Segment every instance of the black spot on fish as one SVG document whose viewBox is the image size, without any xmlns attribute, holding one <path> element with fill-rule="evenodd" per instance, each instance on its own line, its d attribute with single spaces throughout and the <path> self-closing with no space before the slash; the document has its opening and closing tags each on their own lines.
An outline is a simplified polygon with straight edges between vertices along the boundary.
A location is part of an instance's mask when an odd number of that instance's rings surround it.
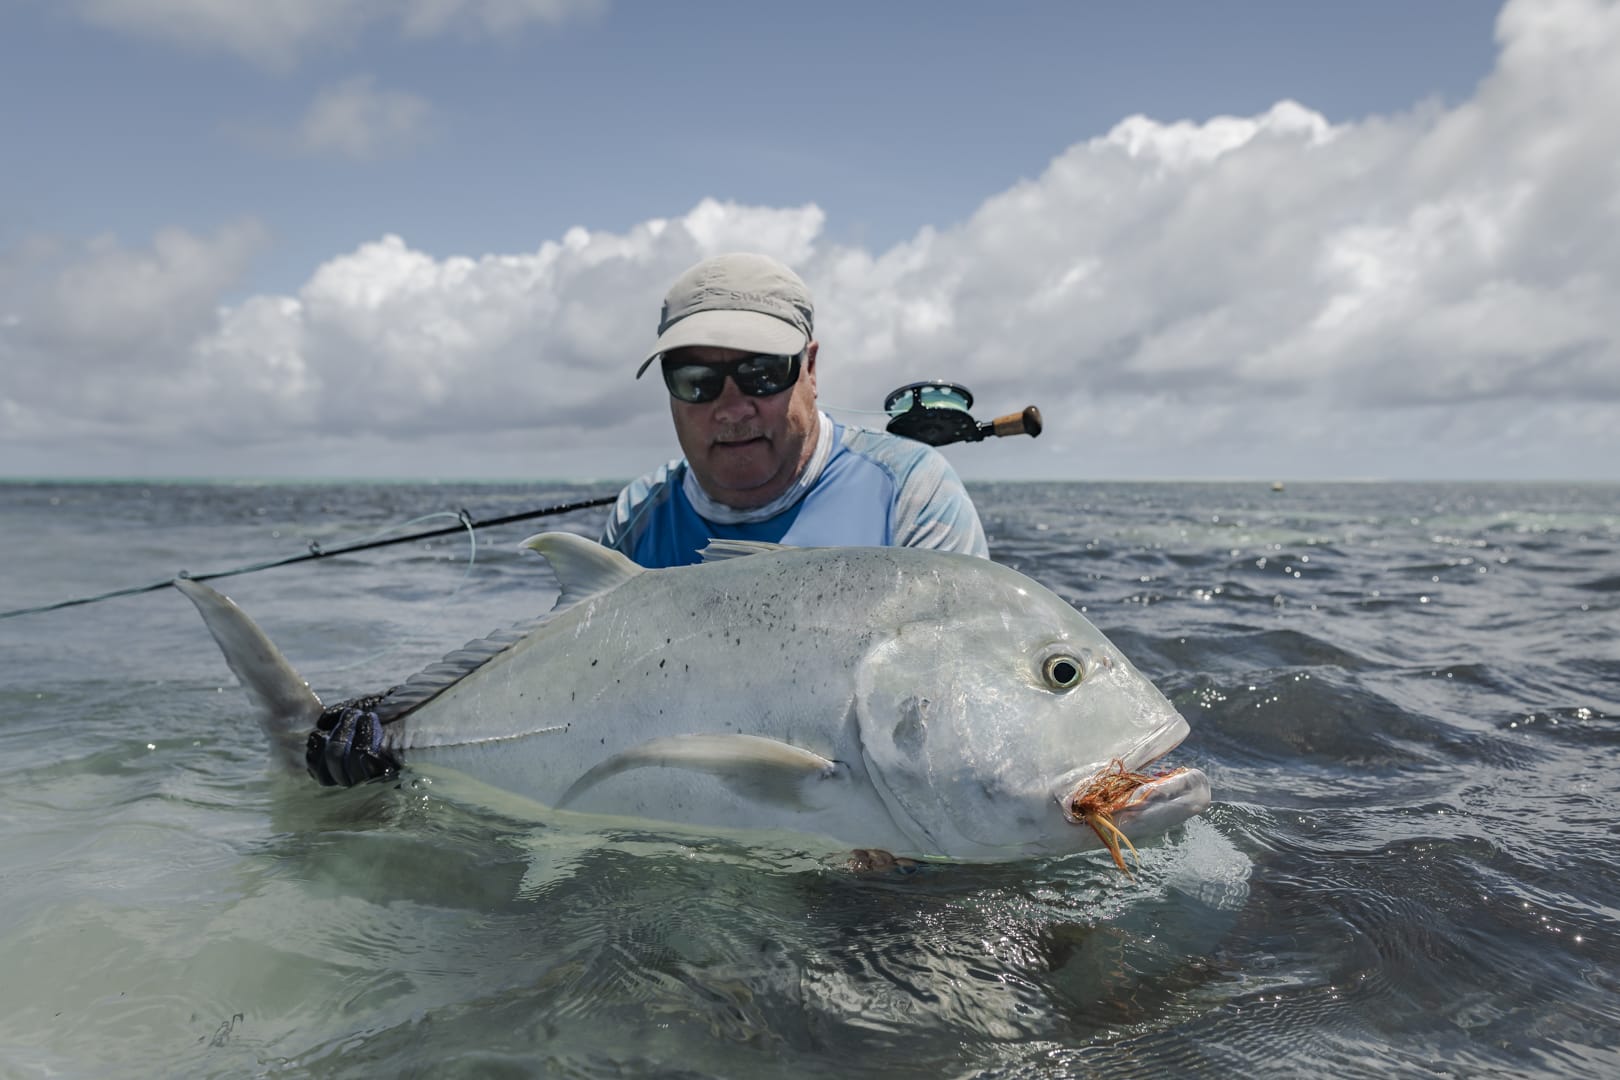
<svg viewBox="0 0 1620 1080">
<path fill-rule="evenodd" d="M 661 659 L 659 664 L 659 668 L 662 669 L 667 664 L 667 659 Z"/>
</svg>

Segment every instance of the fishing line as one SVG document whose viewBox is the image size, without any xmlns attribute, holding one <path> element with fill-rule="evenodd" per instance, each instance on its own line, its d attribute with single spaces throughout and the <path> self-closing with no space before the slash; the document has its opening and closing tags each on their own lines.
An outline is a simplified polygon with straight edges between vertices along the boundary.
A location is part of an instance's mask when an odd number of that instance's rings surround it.
<svg viewBox="0 0 1620 1080">
<path fill-rule="evenodd" d="M 448 517 L 457 518 L 459 528 L 465 529 L 468 538 L 469 550 L 466 566 L 459 580 L 443 598 L 443 602 L 447 602 L 455 597 L 470 578 L 476 561 L 477 549 L 476 531 L 473 527 L 465 510 L 458 512 L 443 511 L 421 516 L 397 526 L 388 526 L 372 535 L 373 539 L 399 528 L 410 528 L 427 521 Z M 371 654 L 340 665 L 330 665 L 325 668 L 327 673 L 346 671 L 376 661 L 398 649 L 401 645 L 396 641 Z"/>
<path fill-rule="evenodd" d="M 1043 419 L 1035 405 L 982 423 L 970 414 L 974 395 L 963 385 L 937 379 L 907 384 L 889 393 L 883 410 L 866 410 L 834 405 L 824 406 L 841 412 L 889 416 L 886 431 L 934 446 L 1015 435 L 1039 436 Z M 478 522 L 464 508 L 457 513 L 458 525 L 389 539 L 374 539 L 328 550 L 311 540 L 308 553 L 200 575 L 181 570 L 176 576 L 200 582 L 395 544 L 447 535 L 460 530 L 494 526 L 570 511 L 603 506 L 615 501 L 618 496 L 606 496 Z M 165 580 L 29 608 L 0 612 L 0 620 L 169 588 L 172 578 Z M 468 575 L 476 548 L 475 542 L 469 558 Z"/>
<path fill-rule="evenodd" d="M 872 416 L 885 416 L 889 415 L 886 410 L 878 409 L 864 409 L 818 401 L 818 406 L 826 410 L 844 413 L 849 413 Z"/>
<path fill-rule="evenodd" d="M 243 574 L 413 541 L 434 538 L 480 527 L 488 528 L 525 520 L 603 506 L 617 501 L 615 494 L 480 521 L 463 508 L 455 513 L 457 525 L 389 538 L 371 539 L 333 548 L 323 548 L 317 541 L 311 541 L 305 553 L 224 570 L 194 574 L 184 569 L 164 580 L 38 606 L 0 612 L 0 620 L 31 614 L 36 614 L 169 588 L 174 577 L 203 581 Z M 450 514 L 445 511 L 414 520 L 419 521 Z M 468 573 L 472 570 L 470 555 Z"/>
</svg>

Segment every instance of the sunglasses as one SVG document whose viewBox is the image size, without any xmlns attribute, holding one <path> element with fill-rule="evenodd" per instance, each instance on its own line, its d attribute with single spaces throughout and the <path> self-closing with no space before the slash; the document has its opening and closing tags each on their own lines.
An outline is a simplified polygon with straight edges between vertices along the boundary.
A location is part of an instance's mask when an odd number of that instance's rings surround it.
<svg viewBox="0 0 1620 1080">
<path fill-rule="evenodd" d="M 803 353 L 794 355 L 756 354 L 739 360 L 717 364 L 685 362 L 667 357 L 663 358 L 661 366 L 665 383 L 672 397 L 687 403 L 705 403 L 717 399 L 722 393 L 728 375 L 743 394 L 753 397 L 770 397 L 787 390 L 798 381 Z"/>
</svg>

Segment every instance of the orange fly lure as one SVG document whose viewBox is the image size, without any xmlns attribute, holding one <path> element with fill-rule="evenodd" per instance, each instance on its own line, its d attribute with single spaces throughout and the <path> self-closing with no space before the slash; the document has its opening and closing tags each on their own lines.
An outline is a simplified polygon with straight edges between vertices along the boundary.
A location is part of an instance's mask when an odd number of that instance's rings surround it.
<svg viewBox="0 0 1620 1080">
<path fill-rule="evenodd" d="M 1131 841 L 1116 825 L 1112 815 L 1130 803 L 1137 789 L 1156 778 L 1146 774 L 1127 771 L 1121 759 L 1116 758 L 1095 780 L 1074 794 L 1066 807 L 1073 817 L 1084 821 L 1098 837 L 1118 868 L 1134 879 L 1123 858 L 1121 844 L 1128 848 L 1139 865 L 1140 857 Z"/>
</svg>

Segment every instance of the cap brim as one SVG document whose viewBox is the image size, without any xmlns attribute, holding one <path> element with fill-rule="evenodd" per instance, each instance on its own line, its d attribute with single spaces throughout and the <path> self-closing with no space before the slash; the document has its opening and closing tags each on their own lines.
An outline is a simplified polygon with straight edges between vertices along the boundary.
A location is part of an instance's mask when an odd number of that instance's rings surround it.
<svg viewBox="0 0 1620 1080">
<path fill-rule="evenodd" d="M 659 338 L 654 348 L 636 372 L 637 379 L 660 354 L 684 347 L 705 346 L 733 349 L 753 353 L 795 355 L 804 349 L 810 339 L 803 331 L 778 318 L 753 311 L 711 310 L 693 313 L 668 328 Z"/>
</svg>

